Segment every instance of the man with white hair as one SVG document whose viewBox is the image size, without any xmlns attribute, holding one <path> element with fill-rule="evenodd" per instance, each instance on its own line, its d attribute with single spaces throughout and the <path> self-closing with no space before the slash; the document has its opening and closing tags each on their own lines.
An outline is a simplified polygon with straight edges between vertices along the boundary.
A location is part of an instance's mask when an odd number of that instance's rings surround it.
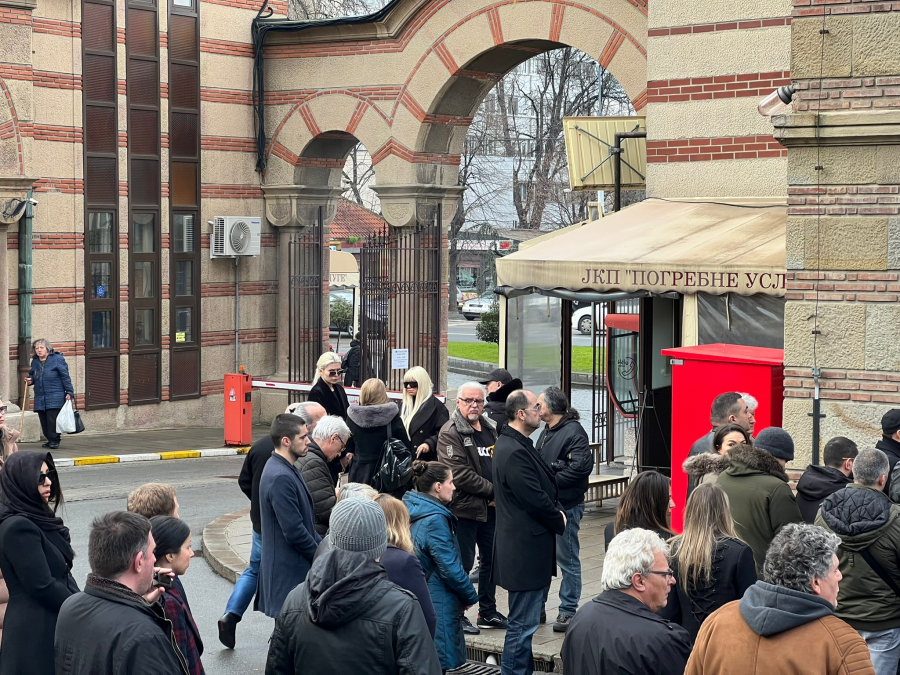
<svg viewBox="0 0 900 675">
<path fill-rule="evenodd" d="M 561 653 L 565 675 L 604 675 L 610 673 L 652 673 L 656 675 L 682 675 L 691 652 L 691 637 L 685 629 L 662 618 L 656 612 L 666 605 L 670 588 L 677 582 L 668 562 L 668 546 L 656 533 L 640 528 L 633 528 L 620 533 L 610 544 L 604 559 L 601 579 L 602 593 L 577 611 L 568 628 Z"/>
<path fill-rule="evenodd" d="M 324 416 L 316 424 L 312 433 L 307 454 L 297 460 L 296 465 L 301 471 L 303 478 L 313 496 L 315 519 L 315 528 L 321 537 L 328 531 L 330 515 L 337 500 L 335 489 L 328 463 L 339 456 L 350 436 L 350 430 L 343 420 L 336 416 Z"/>
<path fill-rule="evenodd" d="M 464 633 L 477 635 L 480 629 L 507 628 L 507 618 L 496 610 L 496 585 L 492 579 L 493 546 L 496 523 L 495 509 L 493 505 L 493 450 L 497 437 L 496 425 L 484 411 L 486 392 L 482 385 L 476 382 L 467 382 L 458 388 L 456 406 L 447 422 L 441 427 L 436 448 L 438 461 L 450 467 L 456 489 L 449 507 L 458 520 L 456 532 L 463 567 L 468 574 L 474 564 L 476 543 L 480 553 L 478 588 L 479 592 L 479 609 L 476 629 L 465 616 L 461 617 Z"/>
</svg>

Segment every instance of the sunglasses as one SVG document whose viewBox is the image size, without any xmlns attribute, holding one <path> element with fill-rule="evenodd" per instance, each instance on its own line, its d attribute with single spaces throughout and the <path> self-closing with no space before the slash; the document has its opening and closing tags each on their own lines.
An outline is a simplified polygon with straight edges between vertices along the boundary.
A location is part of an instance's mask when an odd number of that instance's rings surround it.
<svg viewBox="0 0 900 675">
<path fill-rule="evenodd" d="M 4 414 L 8 411 L 8 407 L 6 406 L 0 406 L 0 414 Z"/>
<path fill-rule="evenodd" d="M 418 388 L 418 383 L 414 381 L 412 382 L 404 382 L 403 384 L 404 388 L 408 389 L 411 388 Z"/>
<path fill-rule="evenodd" d="M 330 370 L 325 372 L 329 376 L 336 376 L 345 374 L 347 372 L 346 369 L 340 369 L 336 370 Z"/>
<path fill-rule="evenodd" d="M 45 481 L 48 480 L 53 481 L 54 472 L 50 471 L 46 473 L 39 473 L 39 480 L 38 485 L 40 486 L 44 485 Z"/>
</svg>

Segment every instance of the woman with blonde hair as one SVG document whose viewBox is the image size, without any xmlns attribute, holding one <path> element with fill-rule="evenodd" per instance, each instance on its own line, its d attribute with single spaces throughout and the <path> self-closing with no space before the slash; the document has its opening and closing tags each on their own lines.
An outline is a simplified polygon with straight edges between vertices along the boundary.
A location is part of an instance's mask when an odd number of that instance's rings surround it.
<svg viewBox="0 0 900 675">
<path fill-rule="evenodd" d="M 435 634 L 436 622 L 436 615 L 422 567 L 415 553 L 410 531 L 410 519 L 408 510 L 403 502 L 387 494 L 380 494 L 374 498 L 384 511 L 386 520 L 388 546 L 380 561 L 385 570 L 390 581 L 414 594 L 418 599 L 432 638 Z"/>
<path fill-rule="evenodd" d="M 400 439 L 410 451 L 409 438 L 400 416 L 398 407 L 388 399 L 384 383 L 372 377 L 364 382 L 360 390 L 359 404 L 350 406 L 347 412 L 347 423 L 351 433 L 346 450 L 354 455 L 349 474 L 349 481 L 374 485 L 373 478 L 377 469 L 383 446 L 389 438 Z"/>
<path fill-rule="evenodd" d="M 426 370 L 420 366 L 413 366 L 404 375 L 403 383 L 404 391 L 401 412 L 401 418 L 406 429 L 417 459 L 425 461 L 437 461 L 436 447 L 439 431 L 449 419 L 449 411 L 433 394 L 433 384 Z"/>
<path fill-rule="evenodd" d="M 669 594 L 667 606 L 659 612 L 662 616 L 684 627 L 695 641 L 702 624 L 713 612 L 727 603 L 741 598 L 746 590 L 756 582 L 757 578 L 752 550 L 736 536 L 727 496 L 721 488 L 714 484 L 701 484 L 693 491 L 687 501 L 684 520 L 684 532 L 670 540 L 671 559 L 670 564 L 678 582 Z"/>
<path fill-rule="evenodd" d="M 348 398 L 340 382 L 344 372 L 341 365 L 341 359 L 336 353 L 328 351 L 320 356 L 316 365 L 316 372 L 308 398 L 309 402 L 317 402 L 325 408 L 327 415 L 338 416 L 347 422 L 347 410 L 349 406 Z"/>
</svg>

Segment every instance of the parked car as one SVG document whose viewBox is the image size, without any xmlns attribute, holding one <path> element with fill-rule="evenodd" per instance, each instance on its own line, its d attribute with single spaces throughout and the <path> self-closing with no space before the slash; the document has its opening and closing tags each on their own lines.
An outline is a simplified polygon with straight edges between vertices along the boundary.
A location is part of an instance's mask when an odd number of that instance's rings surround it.
<svg viewBox="0 0 900 675">
<path fill-rule="evenodd" d="M 590 304 L 574 311 L 572 315 L 572 326 L 573 330 L 578 330 L 580 333 L 588 335 L 591 331 L 593 325 L 596 332 L 601 333 L 604 329 L 600 317 L 600 304 L 595 306 L 596 310 L 592 320 Z"/>
<path fill-rule="evenodd" d="M 477 290 L 472 287 L 461 287 L 457 286 L 457 306 L 461 307 L 464 302 L 478 297 Z"/>
<path fill-rule="evenodd" d="M 492 292 L 486 292 L 480 296 L 463 303 L 461 313 L 468 320 L 473 320 L 479 317 L 483 313 L 489 311 L 496 302 L 496 295 Z"/>
</svg>

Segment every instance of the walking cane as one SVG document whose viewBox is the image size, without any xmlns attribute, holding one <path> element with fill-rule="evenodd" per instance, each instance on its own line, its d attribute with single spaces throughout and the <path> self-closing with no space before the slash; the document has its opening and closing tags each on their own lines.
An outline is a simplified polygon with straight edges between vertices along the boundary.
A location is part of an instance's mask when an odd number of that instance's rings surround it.
<svg viewBox="0 0 900 675">
<path fill-rule="evenodd" d="M 26 405 L 28 400 L 29 389 L 30 385 L 26 383 L 25 389 L 22 400 L 21 408 L 20 427 L 19 431 L 22 432 L 24 428 L 24 417 L 26 409 Z"/>
</svg>

